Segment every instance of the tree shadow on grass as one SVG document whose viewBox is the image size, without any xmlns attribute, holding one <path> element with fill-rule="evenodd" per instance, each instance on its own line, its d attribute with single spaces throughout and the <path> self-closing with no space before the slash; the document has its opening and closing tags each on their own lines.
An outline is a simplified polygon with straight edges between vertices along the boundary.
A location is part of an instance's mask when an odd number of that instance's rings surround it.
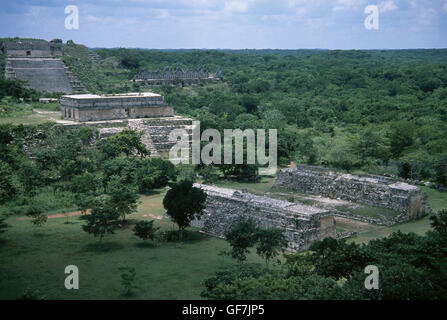
<svg viewBox="0 0 447 320">
<path fill-rule="evenodd" d="M 92 242 L 86 245 L 85 248 L 86 251 L 100 253 L 105 253 L 117 251 L 124 248 L 124 247 L 121 243 L 112 241 L 108 242 L 103 242 L 100 247 L 99 244 L 96 240 L 96 242 Z"/>
<path fill-rule="evenodd" d="M 166 234 L 167 238 L 163 241 L 170 243 L 182 246 L 183 245 L 196 244 L 203 241 L 208 240 L 210 237 L 207 235 L 195 230 L 184 230 L 183 235 L 182 241 L 179 241 L 178 235 L 178 231 L 168 231 Z"/>
<path fill-rule="evenodd" d="M 41 238 L 47 237 L 50 235 L 42 231 L 36 231 L 32 234 L 34 237 Z"/>
<path fill-rule="evenodd" d="M 156 243 L 147 241 L 148 242 L 139 242 L 135 244 L 136 247 L 141 248 L 156 248 L 158 245 Z"/>
<path fill-rule="evenodd" d="M 62 224 L 72 225 L 77 224 L 79 224 L 79 222 L 71 221 L 66 221 Z"/>
<path fill-rule="evenodd" d="M 141 194 L 141 195 L 146 196 L 160 195 L 161 194 L 166 191 L 166 187 L 161 187 L 163 188 L 153 189 Z"/>
</svg>

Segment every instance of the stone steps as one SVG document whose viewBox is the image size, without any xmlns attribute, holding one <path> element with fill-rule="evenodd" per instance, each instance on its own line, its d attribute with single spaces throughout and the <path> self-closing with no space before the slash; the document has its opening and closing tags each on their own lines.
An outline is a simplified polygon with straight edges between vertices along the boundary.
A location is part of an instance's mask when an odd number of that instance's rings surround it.
<svg viewBox="0 0 447 320">
<path fill-rule="evenodd" d="M 48 92 L 79 93 L 87 92 L 85 88 L 80 82 L 69 70 L 65 65 L 62 60 L 54 58 L 9 58 L 6 60 L 5 71 L 5 78 L 10 79 L 16 79 L 26 81 L 28 87 L 41 91 Z"/>
<path fill-rule="evenodd" d="M 129 119 L 128 122 L 128 126 L 130 129 L 138 131 L 143 132 L 143 134 L 141 138 L 142 143 L 145 144 L 145 145 L 150 152 L 150 157 L 158 157 L 160 156 L 152 140 L 150 135 L 147 131 L 143 123 L 143 120 L 139 119 Z"/>
</svg>

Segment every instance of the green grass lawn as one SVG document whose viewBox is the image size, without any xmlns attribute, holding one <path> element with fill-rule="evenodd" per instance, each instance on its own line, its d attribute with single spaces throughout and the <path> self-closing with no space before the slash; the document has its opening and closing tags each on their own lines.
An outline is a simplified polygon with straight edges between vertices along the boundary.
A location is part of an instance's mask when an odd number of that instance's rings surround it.
<svg viewBox="0 0 447 320">
<path fill-rule="evenodd" d="M 266 176 L 262 176 L 258 182 L 243 182 L 227 180 L 224 180 L 216 182 L 215 185 L 224 188 L 230 188 L 239 190 L 245 188 L 248 192 L 259 195 L 262 195 L 270 189 L 274 181 L 275 177 Z"/>
<path fill-rule="evenodd" d="M 54 122 L 61 119 L 60 112 L 55 111 L 43 110 L 38 110 L 43 113 L 37 113 L 33 111 L 28 114 L 20 114 L 12 116 L 4 117 L 0 117 L 0 124 L 18 124 L 31 125 L 40 124 L 48 122 Z"/>
<path fill-rule="evenodd" d="M 134 236 L 130 228 L 119 230 L 113 235 L 106 236 L 103 248 L 99 250 L 97 239 L 83 231 L 80 226 L 85 223 L 78 217 L 69 217 L 69 225 L 66 218 L 51 218 L 42 228 L 37 229 L 27 220 L 20 220 L 15 216 L 6 221 L 12 226 L 1 236 L 0 249 L 0 299 L 14 299 L 21 295 L 28 287 L 33 290 L 37 290 L 48 299 L 120 299 L 122 292 L 119 267 L 126 266 L 135 267 L 137 274 L 135 281 L 139 288 L 135 290 L 134 299 L 200 299 L 200 292 L 204 289 L 203 281 L 223 267 L 235 263 L 230 257 L 217 255 L 219 252 L 229 248 L 224 240 L 200 234 L 196 229 L 190 227 L 192 239 L 182 243 L 164 242 L 155 247 L 142 245 L 142 241 Z M 155 224 L 163 230 L 170 230 L 174 227 L 171 221 L 160 219 L 164 211 L 162 201 L 165 191 L 142 197 L 137 213 L 128 216 L 130 222 L 141 219 L 155 219 Z M 79 268 L 80 290 L 67 290 L 64 286 L 64 270 L 67 265 L 75 265 Z M 248 259 L 252 262 L 263 262 L 257 255 L 251 254 Z"/>
</svg>

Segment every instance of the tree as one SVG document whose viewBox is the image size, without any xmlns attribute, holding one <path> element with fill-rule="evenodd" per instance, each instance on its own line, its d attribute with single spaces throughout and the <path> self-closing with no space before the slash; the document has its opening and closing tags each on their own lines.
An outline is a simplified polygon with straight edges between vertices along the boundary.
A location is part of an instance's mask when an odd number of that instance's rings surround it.
<svg viewBox="0 0 447 320">
<path fill-rule="evenodd" d="M 107 193 L 109 197 L 107 200 L 109 206 L 115 210 L 122 218 L 124 224 L 126 215 L 130 214 L 136 210 L 138 205 L 138 195 L 136 190 L 133 186 L 125 184 L 119 176 L 112 176 L 107 186 Z"/>
<path fill-rule="evenodd" d="M 198 169 L 198 173 L 205 183 L 214 183 L 219 179 L 220 173 L 219 169 L 216 167 L 212 165 L 204 165 L 203 167 Z"/>
<path fill-rule="evenodd" d="M 243 95 L 240 99 L 240 104 L 246 109 L 247 113 L 253 113 L 256 111 L 258 103 L 259 103 L 257 99 L 251 95 Z"/>
<path fill-rule="evenodd" d="M 75 198 L 77 207 L 81 212 L 82 215 L 86 214 L 88 210 L 89 209 L 95 206 L 95 203 L 96 205 L 98 201 L 95 196 L 90 195 L 80 194 L 81 195 L 76 195 Z"/>
<path fill-rule="evenodd" d="M 245 219 L 235 222 L 231 227 L 225 234 L 226 241 L 230 244 L 231 248 L 230 255 L 240 263 L 246 260 L 246 256 L 249 252 L 249 248 L 253 247 L 257 241 L 258 229 L 255 221 L 251 218 Z"/>
<path fill-rule="evenodd" d="M 151 240 L 155 240 L 156 232 L 161 228 L 157 227 L 154 227 L 154 220 L 150 220 L 152 221 L 141 221 L 137 222 L 133 230 L 135 235 L 145 241 L 149 239 Z"/>
<path fill-rule="evenodd" d="M 114 234 L 114 232 L 119 226 L 119 220 L 120 215 L 117 210 L 116 210 L 105 202 L 93 208 L 90 215 L 86 216 L 87 224 L 83 225 L 82 227 L 85 232 L 89 233 L 94 235 L 94 237 L 99 237 L 99 248 L 101 248 L 102 241 L 103 237 L 107 234 Z"/>
<path fill-rule="evenodd" d="M 18 179 L 14 175 L 9 165 L 0 161 L 0 204 L 12 199 L 17 193 L 18 193 L 20 189 Z"/>
<path fill-rule="evenodd" d="M 393 156 L 398 157 L 402 153 L 404 149 L 412 145 L 414 141 L 415 137 L 416 129 L 412 123 L 408 121 L 397 121 L 393 123 L 391 128 L 390 135 L 391 151 L 392 149 Z"/>
<path fill-rule="evenodd" d="M 107 158 L 114 158 L 122 154 L 126 155 L 127 157 L 135 153 L 142 157 L 147 156 L 151 153 L 141 141 L 141 137 L 144 133 L 133 130 L 128 129 L 124 129 L 124 130 L 107 139 L 100 141 L 99 148 Z"/>
<path fill-rule="evenodd" d="M 81 196 L 91 194 L 93 194 L 96 188 L 97 182 L 95 176 L 90 173 L 86 172 L 84 173 L 76 176 L 71 179 L 70 184 L 70 188 L 73 193 L 78 194 Z"/>
<path fill-rule="evenodd" d="M 166 210 L 166 214 L 178 225 L 179 233 L 179 239 L 181 242 L 183 235 L 183 230 L 190 225 L 190 222 L 195 219 L 199 219 L 204 213 L 206 197 L 206 193 L 202 189 L 194 187 L 192 182 L 185 180 L 174 185 L 166 194 L 163 200 L 163 205 Z"/>
<path fill-rule="evenodd" d="M 264 258 L 266 262 L 266 266 L 268 267 L 268 262 L 274 258 L 278 255 L 280 250 L 284 250 L 285 247 L 287 247 L 287 241 L 282 230 L 278 228 L 272 228 L 268 229 L 259 229 L 257 236 L 258 244 L 256 250 L 257 254 Z"/>
<path fill-rule="evenodd" d="M 431 223 L 431 225 L 436 232 L 447 237 L 447 209 L 444 209 L 439 211 L 435 214 L 430 217 Z"/>
<path fill-rule="evenodd" d="M 94 206 L 96 201 L 95 194 L 96 185 L 97 185 L 96 181 L 95 176 L 87 172 L 73 178 L 70 183 L 70 188 L 75 195 L 75 200 L 78 208 L 82 214 L 86 214 L 87 210 Z"/>
<path fill-rule="evenodd" d="M 45 224 L 48 218 L 47 216 L 43 214 L 41 209 L 34 205 L 33 205 L 28 208 L 27 213 L 26 215 L 30 217 L 31 219 L 32 224 L 36 226 L 36 227 L 40 227 L 44 225 L 42 224 Z"/>
<path fill-rule="evenodd" d="M 354 271 L 364 270 L 363 269 L 371 259 L 367 251 L 364 250 L 360 245 L 353 243 L 346 243 L 344 239 L 338 240 L 331 238 L 326 238 L 321 241 L 314 243 L 310 248 L 312 252 L 311 259 L 315 267 L 316 273 L 328 277 L 332 277 L 336 279 L 344 277 L 350 277 Z"/>
<path fill-rule="evenodd" d="M 170 180 L 174 180 L 176 175 L 176 170 L 174 165 L 169 161 L 164 160 L 160 158 L 151 158 L 147 159 L 142 159 L 140 162 L 139 167 L 137 171 L 137 178 L 139 190 L 142 193 L 146 193 L 156 188 L 160 188 L 166 186 Z"/>
</svg>

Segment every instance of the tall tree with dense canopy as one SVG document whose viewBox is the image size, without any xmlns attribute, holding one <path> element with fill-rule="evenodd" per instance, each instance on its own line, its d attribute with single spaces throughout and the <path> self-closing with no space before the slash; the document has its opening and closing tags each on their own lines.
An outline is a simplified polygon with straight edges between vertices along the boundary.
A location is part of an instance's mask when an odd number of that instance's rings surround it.
<svg viewBox="0 0 447 320">
<path fill-rule="evenodd" d="M 103 204 L 97 206 L 92 209 L 91 214 L 86 216 L 87 223 L 82 226 L 83 230 L 88 233 L 95 235 L 93 236 L 99 238 L 99 243 L 98 245 L 100 249 L 102 245 L 102 240 L 106 234 L 114 234 L 114 231 L 119 228 L 119 220 L 118 220 L 120 216 L 119 212 L 105 202 L 101 203 Z"/>
<path fill-rule="evenodd" d="M 231 245 L 230 255 L 240 263 L 246 260 L 246 256 L 249 252 L 249 248 L 253 247 L 256 243 L 259 229 L 258 228 L 255 221 L 251 218 L 247 219 L 242 219 L 235 222 L 225 234 L 226 241 Z"/>
<path fill-rule="evenodd" d="M 125 129 L 117 134 L 107 139 L 100 142 L 100 150 L 104 153 L 107 158 L 114 158 L 122 154 L 128 157 L 133 154 L 136 154 L 142 157 L 148 156 L 150 153 L 146 147 L 141 141 L 141 137 L 143 133 L 133 130 Z"/>
<path fill-rule="evenodd" d="M 163 200 L 163 205 L 166 210 L 166 214 L 178 225 L 179 240 L 182 240 L 184 229 L 189 226 L 191 221 L 195 219 L 200 219 L 204 213 L 206 197 L 207 195 L 202 189 L 194 187 L 192 182 L 185 180 L 173 185 L 171 189 L 166 194 Z"/>
<path fill-rule="evenodd" d="M 136 210 L 138 205 L 138 196 L 136 188 L 131 185 L 125 184 L 119 176 L 112 176 L 107 186 L 106 192 L 109 197 L 106 201 L 108 205 L 112 208 L 122 217 L 122 221 L 125 222 L 126 215 L 130 214 Z"/>
<path fill-rule="evenodd" d="M 269 261 L 276 257 L 279 253 L 287 247 L 287 241 L 284 234 L 283 230 L 276 228 L 270 228 L 268 229 L 259 229 L 257 234 L 257 238 L 258 242 L 256 249 L 257 254 L 264 258 L 266 262 L 266 266 L 268 267 Z"/>
</svg>

